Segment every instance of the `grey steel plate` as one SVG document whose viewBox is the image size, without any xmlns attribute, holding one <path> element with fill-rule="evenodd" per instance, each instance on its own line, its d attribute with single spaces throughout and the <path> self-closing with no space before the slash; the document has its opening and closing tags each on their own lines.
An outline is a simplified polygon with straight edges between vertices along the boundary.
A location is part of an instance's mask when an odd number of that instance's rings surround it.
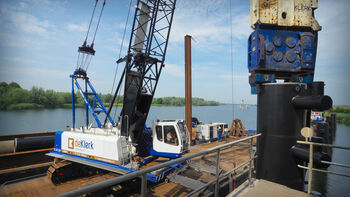
<svg viewBox="0 0 350 197">
<path fill-rule="evenodd" d="M 215 175 L 216 173 L 216 167 L 210 166 L 205 164 L 197 163 L 192 163 L 191 162 L 190 167 L 196 170 L 209 173 Z"/>
<path fill-rule="evenodd" d="M 120 174 L 126 174 L 130 172 L 125 170 L 124 170 L 105 165 L 92 162 L 68 156 L 54 153 L 47 153 L 46 155 L 53 157 L 70 161 L 86 165 L 94 167 L 105 170 L 113 172 Z"/>
<path fill-rule="evenodd" d="M 173 176 L 169 179 L 172 182 L 180 184 L 185 187 L 190 188 L 194 190 L 201 187 L 205 185 L 206 184 L 199 181 L 183 176 L 179 175 L 175 175 Z"/>
</svg>

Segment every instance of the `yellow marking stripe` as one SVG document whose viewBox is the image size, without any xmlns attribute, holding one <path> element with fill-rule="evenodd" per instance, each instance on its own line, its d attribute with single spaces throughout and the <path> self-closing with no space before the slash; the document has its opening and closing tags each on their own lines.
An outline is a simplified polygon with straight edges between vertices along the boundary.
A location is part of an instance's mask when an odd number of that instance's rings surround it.
<svg viewBox="0 0 350 197">
<path fill-rule="evenodd" d="M 114 160 L 106 158 L 90 155 L 76 152 L 74 152 L 62 149 L 63 154 L 64 153 L 80 156 L 92 159 L 94 159 L 110 163 L 117 164 L 118 164 L 118 161 L 116 160 Z"/>
</svg>

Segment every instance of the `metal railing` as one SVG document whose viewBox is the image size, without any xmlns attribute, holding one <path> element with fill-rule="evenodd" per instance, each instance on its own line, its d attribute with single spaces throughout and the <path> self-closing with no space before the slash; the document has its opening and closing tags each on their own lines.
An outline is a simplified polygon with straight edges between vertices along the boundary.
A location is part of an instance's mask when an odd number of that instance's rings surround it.
<svg viewBox="0 0 350 197">
<path fill-rule="evenodd" d="M 216 178 L 203 186 L 197 189 L 186 195 L 189 196 L 207 187 L 215 182 L 215 196 L 218 197 L 219 195 L 219 182 L 223 177 L 227 176 L 234 171 L 248 164 L 249 164 L 249 183 L 251 182 L 252 176 L 252 166 L 254 157 L 253 152 L 253 140 L 262 134 L 258 134 L 224 144 L 202 151 L 176 159 L 172 160 L 140 170 L 133 172 L 114 178 L 101 182 L 82 188 L 64 194 L 58 195 L 61 197 L 79 196 L 84 194 L 89 193 L 103 189 L 120 183 L 129 180 L 133 179 L 138 177 L 141 178 L 141 196 L 147 196 L 147 174 L 156 170 L 163 168 L 168 167 L 174 164 L 181 163 L 185 161 L 199 156 L 204 155 L 211 153 L 216 152 Z M 220 161 L 220 150 L 229 148 L 237 144 L 249 140 L 250 140 L 249 152 L 250 154 L 250 159 L 220 176 L 220 169 L 219 165 Z"/>
<path fill-rule="evenodd" d="M 297 141 L 297 143 L 301 144 L 305 144 L 310 146 L 309 157 L 309 167 L 304 166 L 302 165 L 298 165 L 298 167 L 304 169 L 309 170 L 308 185 L 308 194 L 311 194 L 312 179 L 312 175 L 313 171 L 315 171 L 332 174 L 341 176 L 348 177 L 350 178 L 350 175 L 331 171 L 323 170 L 315 168 L 313 168 L 313 146 L 322 146 L 332 148 L 337 148 L 341 149 L 350 150 L 350 147 L 340 146 L 327 144 L 311 142 L 307 141 Z M 338 166 L 343 167 L 350 168 L 350 165 L 336 163 L 336 162 L 321 161 L 321 163 Z"/>
</svg>

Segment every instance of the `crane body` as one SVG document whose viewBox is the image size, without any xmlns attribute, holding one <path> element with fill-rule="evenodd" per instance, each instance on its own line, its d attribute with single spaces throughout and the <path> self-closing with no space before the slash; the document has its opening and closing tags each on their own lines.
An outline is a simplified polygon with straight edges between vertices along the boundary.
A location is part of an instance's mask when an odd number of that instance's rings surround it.
<svg viewBox="0 0 350 197">
<path fill-rule="evenodd" d="M 125 66 L 117 87 L 111 104 L 108 111 L 98 97 L 87 76 L 86 71 L 87 67 L 78 67 L 72 76 L 73 127 L 56 133 L 54 149 L 48 155 L 61 159 L 123 174 L 134 171 L 154 158 L 159 157 L 176 158 L 189 151 L 189 141 L 183 120 L 158 121 L 153 124 L 152 129 L 147 128 L 145 124 L 164 63 L 173 16 L 175 8 L 176 0 L 138 0 L 135 12 L 127 55 L 116 62 L 119 63 L 125 62 Z M 74 85 L 78 88 L 86 104 L 86 126 L 75 128 L 74 95 Z M 124 83 L 124 91 L 123 106 L 118 121 L 114 122 L 110 115 L 114 102 Z M 59 182 L 64 179 L 59 174 L 67 175 L 58 167 L 52 167 L 48 172 L 53 182 Z M 79 50 L 83 59 L 96 54 L 92 44 L 86 46 L 86 40 Z M 156 175 L 150 174 L 147 179 L 154 182 L 159 181 L 170 169 L 163 169 Z M 88 112 L 91 112 L 98 126 L 94 128 L 88 121 Z M 84 92 L 76 80 L 85 80 L 86 89 Z M 98 113 L 103 111 L 106 115 L 104 122 L 99 120 Z M 89 99 L 89 95 L 94 95 L 94 99 Z M 92 92 L 88 91 L 88 86 Z"/>
</svg>

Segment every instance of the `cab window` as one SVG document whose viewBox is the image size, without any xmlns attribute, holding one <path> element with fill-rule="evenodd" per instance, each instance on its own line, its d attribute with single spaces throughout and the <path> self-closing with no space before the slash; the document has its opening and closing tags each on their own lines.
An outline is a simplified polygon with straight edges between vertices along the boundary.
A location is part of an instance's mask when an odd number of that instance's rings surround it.
<svg viewBox="0 0 350 197">
<path fill-rule="evenodd" d="M 156 132 L 157 138 L 159 141 L 163 141 L 163 137 L 162 126 L 156 126 Z"/>
<path fill-rule="evenodd" d="M 164 126 L 164 131 L 165 141 L 164 139 L 165 143 L 167 143 L 173 145 L 178 145 L 178 141 L 175 129 L 175 127 L 171 125 L 172 126 Z"/>
</svg>

